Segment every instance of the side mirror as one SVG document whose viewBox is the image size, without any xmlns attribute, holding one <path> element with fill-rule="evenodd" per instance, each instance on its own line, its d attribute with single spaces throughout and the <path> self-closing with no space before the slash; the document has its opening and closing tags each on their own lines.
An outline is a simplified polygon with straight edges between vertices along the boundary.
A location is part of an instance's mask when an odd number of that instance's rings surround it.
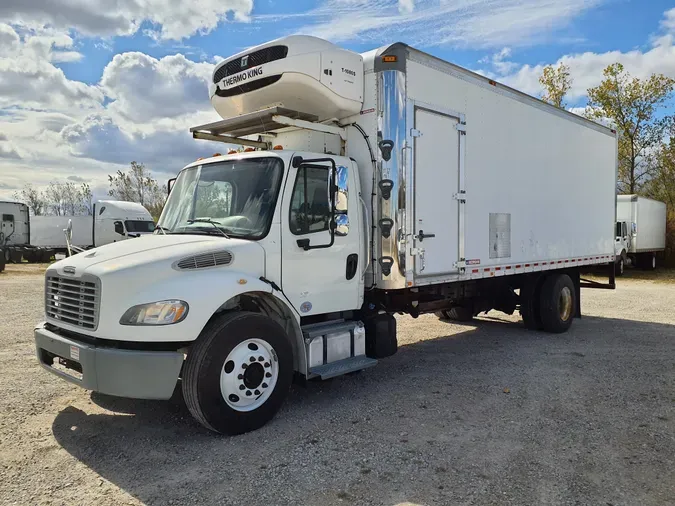
<svg viewBox="0 0 675 506">
<path fill-rule="evenodd" d="M 66 230 L 66 235 L 68 239 L 69 242 L 72 242 L 72 219 L 71 221 L 69 218 L 68 223 Z"/>
<path fill-rule="evenodd" d="M 167 185 L 167 194 L 168 196 L 171 192 L 172 187 L 175 182 L 177 178 L 172 178 L 168 180 Z"/>
<path fill-rule="evenodd" d="M 347 236 L 349 229 L 349 217 L 345 214 L 336 214 L 333 219 L 333 223 L 332 225 L 336 236 L 342 237 Z"/>
<path fill-rule="evenodd" d="M 336 188 L 334 200 L 335 200 L 335 212 L 340 214 L 347 213 L 348 209 L 348 169 L 344 166 L 339 166 L 336 168 L 335 179 L 335 184 Z"/>
</svg>

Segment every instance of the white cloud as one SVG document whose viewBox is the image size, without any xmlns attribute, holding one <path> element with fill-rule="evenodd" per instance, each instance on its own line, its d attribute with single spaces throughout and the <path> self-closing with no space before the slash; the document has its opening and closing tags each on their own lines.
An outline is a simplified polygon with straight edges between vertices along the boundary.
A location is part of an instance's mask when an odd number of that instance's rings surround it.
<svg viewBox="0 0 675 506">
<path fill-rule="evenodd" d="M 105 94 L 114 101 L 109 107 L 109 111 L 121 115 L 124 119 L 139 123 L 146 123 L 159 118 L 174 118 L 181 115 L 202 110 L 210 109 L 207 83 L 211 76 L 213 65 L 206 63 L 196 63 L 179 54 L 165 57 L 159 60 L 142 53 L 134 52 L 116 55 L 104 69 L 100 85 Z"/>
<path fill-rule="evenodd" d="M 655 73 L 663 74 L 670 77 L 675 78 L 675 38 L 673 34 L 675 30 L 675 8 L 665 13 L 665 17 L 661 24 L 664 31 L 652 38 L 652 46 L 644 50 L 637 49 L 625 52 L 613 51 L 602 53 L 587 52 L 579 54 L 565 55 L 552 65 L 557 66 L 560 62 L 570 67 L 570 71 L 573 81 L 568 97 L 573 101 L 579 100 L 586 96 L 588 88 L 596 86 L 603 80 L 603 71 L 608 65 L 618 62 L 622 63 L 627 71 L 635 77 L 646 78 Z M 528 93 L 538 95 L 542 91 L 538 80 L 543 70 L 544 64 L 536 65 L 523 65 L 517 71 L 499 72 L 501 82 Z"/>
<path fill-rule="evenodd" d="M 85 35 L 105 36 L 114 35 L 130 35 L 138 31 L 143 22 L 149 22 L 153 27 L 154 35 L 159 39 L 181 39 L 195 34 L 212 31 L 220 23 L 230 20 L 242 22 L 248 19 L 253 7 L 253 0 L 211 0 L 189 1 L 165 0 L 117 0 L 110 5 L 89 0 L 55 0 L 47 2 L 43 0 L 3 0 L 0 4 L 0 19 L 5 19 L 12 23 L 48 25 L 67 30 L 73 29 Z"/>
<path fill-rule="evenodd" d="M 35 29 L 17 31 L 7 24 L 0 24 L 0 108 L 19 105 L 24 108 L 59 110 L 88 109 L 97 108 L 103 99 L 102 93 L 95 87 L 81 82 L 69 80 L 61 70 L 53 65 L 52 61 L 63 61 L 64 57 L 71 62 L 76 52 L 62 49 L 73 49 L 73 40 L 68 34 L 48 29 L 35 30 Z"/>
<path fill-rule="evenodd" d="M 408 13 L 408 14 L 413 12 L 415 8 L 415 0 L 398 0 L 398 6 L 399 12 L 404 13 Z"/>
<path fill-rule="evenodd" d="M 530 45 L 547 40 L 555 41 L 556 32 L 585 11 L 597 6 L 607 0 L 568 0 L 564 2 L 557 0 L 461 0 L 449 1 L 419 0 L 415 2 L 408 0 L 326 0 L 319 7 L 306 13 L 288 15 L 288 17 L 308 19 L 308 23 L 299 29 L 298 33 L 307 33 L 338 42 L 360 38 L 380 42 L 390 41 L 394 30 L 396 38 L 415 45 L 433 46 L 448 45 L 463 47 L 490 47 Z M 277 21 L 279 16 L 258 17 L 260 21 Z"/>
</svg>

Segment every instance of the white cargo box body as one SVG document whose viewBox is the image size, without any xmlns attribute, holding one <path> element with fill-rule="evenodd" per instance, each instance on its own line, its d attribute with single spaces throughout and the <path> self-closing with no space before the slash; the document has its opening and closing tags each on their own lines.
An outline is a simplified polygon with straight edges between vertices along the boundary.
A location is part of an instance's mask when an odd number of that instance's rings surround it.
<svg viewBox="0 0 675 506">
<path fill-rule="evenodd" d="M 632 234 L 629 253 L 635 253 L 656 252 L 665 250 L 666 240 L 666 203 L 635 195 L 618 195 L 617 200 L 617 221 L 626 221 Z"/>
<path fill-rule="evenodd" d="M 84 248 L 93 245 L 93 216 L 33 216 L 31 223 L 31 245 L 40 247 L 59 248 L 66 248 L 66 243 L 64 229 L 67 228 L 70 219 L 72 222 L 72 245 Z"/>
<path fill-rule="evenodd" d="M 375 280 L 379 288 L 391 289 L 581 265 L 608 263 L 613 261 L 617 164 L 617 139 L 613 131 L 400 43 L 363 55 L 366 66 L 366 101 L 371 94 L 377 96 L 376 113 L 363 115 L 361 122 L 372 137 L 393 141 L 391 160 L 386 161 L 378 149 L 378 161 L 382 167 L 382 178 L 390 179 L 393 187 L 390 200 L 380 198 L 377 220 L 392 220 L 394 233 L 387 237 L 377 231 Z M 368 161 L 360 156 L 362 182 L 372 178 Z M 382 63 L 384 55 L 393 56 L 391 64 Z M 372 94 L 367 87 L 370 81 L 377 89 Z M 377 114 L 377 131 L 372 119 Z"/>
</svg>

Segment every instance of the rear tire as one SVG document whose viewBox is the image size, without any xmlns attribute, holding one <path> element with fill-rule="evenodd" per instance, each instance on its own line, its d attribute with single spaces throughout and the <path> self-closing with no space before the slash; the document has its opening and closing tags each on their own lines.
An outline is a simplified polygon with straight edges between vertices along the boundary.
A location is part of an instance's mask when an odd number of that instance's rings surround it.
<svg viewBox="0 0 675 506">
<path fill-rule="evenodd" d="M 543 330 L 552 333 L 564 333 L 569 329 L 575 316 L 576 304 L 576 292 L 574 284 L 569 275 L 565 274 L 552 274 L 544 280 L 541 288 L 540 301 L 540 311 Z"/>
<path fill-rule="evenodd" d="M 0 272 L 3 272 L 5 269 L 6 264 L 4 251 L 2 250 L 0 250 Z"/>
<path fill-rule="evenodd" d="M 208 429 L 219 433 L 234 435 L 258 429 L 272 419 L 282 404 L 291 385 L 293 374 L 293 352 L 289 339 L 281 326 L 267 317 L 256 313 L 237 312 L 223 315 L 207 325 L 190 349 L 186 361 L 182 381 L 182 388 L 187 407 L 195 419 Z"/>
<path fill-rule="evenodd" d="M 656 269 L 656 254 L 654 253 L 648 253 L 643 255 L 642 264 L 643 269 L 650 271 L 652 271 Z"/>
<path fill-rule="evenodd" d="M 619 277 L 623 275 L 625 270 L 625 261 L 623 256 L 621 256 L 615 265 L 615 274 L 618 278 Z"/>
</svg>

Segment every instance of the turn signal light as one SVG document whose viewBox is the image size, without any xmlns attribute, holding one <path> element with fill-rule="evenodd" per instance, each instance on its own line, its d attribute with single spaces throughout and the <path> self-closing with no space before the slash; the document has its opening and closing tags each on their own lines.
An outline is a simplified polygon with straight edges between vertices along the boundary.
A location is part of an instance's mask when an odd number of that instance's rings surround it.
<svg viewBox="0 0 675 506">
<path fill-rule="evenodd" d="M 196 160 L 199 161 L 200 161 L 204 159 L 204 157 L 201 157 Z"/>
<path fill-rule="evenodd" d="M 277 145 L 273 147 L 273 150 L 283 150 L 283 146 L 281 145 Z"/>
<path fill-rule="evenodd" d="M 236 154 L 237 152 L 236 150 L 232 149 L 231 148 L 228 152 L 228 155 Z"/>
<path fill-rule="evenodd" d="M 220 153 L 215 153 L 211 156 L 213 157 L 222 156 L 222 154 Z"/>
<path fill-rule="evenodd" d="M 255 148 L 250 147 L 248 148 L 247 148 L 243 151 L 246 152 L 251 152 L 255 151 Z"/>
<path fill-rule="evenodd" d="M 384 55 L 386 56 L 382 56 L 382 61 L 385 63 L 393 63 L 397 62 L 397 56 L 393 55 Z"/>
</svg>

